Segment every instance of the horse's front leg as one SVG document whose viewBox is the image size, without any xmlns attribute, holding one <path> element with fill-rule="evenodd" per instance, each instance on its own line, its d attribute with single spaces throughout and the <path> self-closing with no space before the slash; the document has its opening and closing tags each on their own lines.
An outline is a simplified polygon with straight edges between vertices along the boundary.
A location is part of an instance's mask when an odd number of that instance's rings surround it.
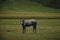
<svg viewBox="0 0 60 40">
<path fill-rule="evenodd" d="M 33 28 L 33 33 L 34 31 L 34 26 Z"/>
<path fill-rule="evenodd" d="M 26 31 L 26 27 L 23 27 L 23 33 L 27 32 Z"/>
</svg>

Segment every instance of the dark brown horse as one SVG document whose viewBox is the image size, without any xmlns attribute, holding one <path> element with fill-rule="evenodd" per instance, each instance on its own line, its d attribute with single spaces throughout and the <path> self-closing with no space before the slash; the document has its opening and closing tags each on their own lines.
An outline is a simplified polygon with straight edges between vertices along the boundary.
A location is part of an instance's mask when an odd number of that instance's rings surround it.
<svg viewBox="0 0 60 40">
<path fill-rule="evenodd" d="M 37 23 L 35 19 L 26 20 L 22 19 L 20 19 L 21 24 L 23 28 L 23 33 L 27 32 L 26 31 L 26 27 L 32 26 L 33 28 L 33 32 L 36 32 L 36 29 Z"/>
</svg>

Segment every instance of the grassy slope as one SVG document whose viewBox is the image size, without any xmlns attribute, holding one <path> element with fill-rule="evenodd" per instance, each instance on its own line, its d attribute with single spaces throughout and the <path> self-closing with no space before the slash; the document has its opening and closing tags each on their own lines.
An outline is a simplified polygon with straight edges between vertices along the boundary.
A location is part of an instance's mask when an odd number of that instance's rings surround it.
<svg viewBox="0 0 60 40">
<path fill-rule="evenodd" d="M 27 29 L 27 33 L 23 34 L 22 33 L 22 28 L 20 24 L 19 20 L 13 19 L 0 19 L 0 23 L 1 21 L 0 25 L 1 29 L 0 30 L 2 37 L 1 35 L 1 40 L 59 40 L 60 38 L 59 34 L 60 36 L 60 30 L 59 32 L 60 28 L 60 19 L 55 19 L 57 20 L 53 19 L 44 19 L 46 20 L 42 19 L 37 19 L 37 24 L 38 22 L 37 29 L 37 33 L 33 33 L 32 31 L 32 27 L 28 27 Z M 10 30 L 10 32 L 7 31 Z M 2 31 L 2 32 L 1 33 L 1 31 Z"/>
<path fill-rule="evenodd" d="M 2 11 L 0 14 L 0 18 L 12 18 L 16 19 L 17 18 L 18 19 L 22 17 L 23 18 L 38 18 L 36 19 L 41 18 L 51 18 L 56 19 L 54 18 L 59 19 L 60 17 L 60 13 L 48 13 L 36 12 L 22 12 L 10 11 Z"/>
<path fill-rule="evenodd" d="M 0 14 L 0 16 L 60 16 L 60 13 L 49 13 L 45 12 L 47 13 L 37 12 L 22 12 L 10 11 L 2 11 Z"/>
<path fill-rule="evenodd" d="M 45 7 L 41 6 L 43 5 L 38 4 L 35 2 L 23 1 L 18 1 L 20 2 L 15 1 L 17 2 L 11 3 L 6 2 L 2 5 L 2 9 L 0 10 L 5 11 L 13 11 L 26 12 L 43 12 L 46 13 L 44 12 L 52 13 L 50 12 L 56 13 L 60 13 L 60 9 L 56 9 Z"/>
<path fill-rule="evenodd" d="M 45 16 L 50 17 L 48 16 L 52 17 L 50 16 L 54 17 L 52 16 L 56 17 L 60 17 L 60 9 L 56 9 L 45 7 L 41 6 L 43 5 L 38 4 L 35 2 L 28 2 L 30 1 L 26 2 L 28 1 L 22 1 L 24 2 L 21 1 L 17 2 L 16 0 L 16 2 L 12 4 L 12 3 L 5 2 L 2 6 L 1 10 L 0 8 L 1 12 L 0 10 L 0 16 L 4 17 L 8 16 L 6 17 L 11 17 L 12 16 L 16 17 L 19 16 L 17 17 L 24 16 Z"/>
</svg>

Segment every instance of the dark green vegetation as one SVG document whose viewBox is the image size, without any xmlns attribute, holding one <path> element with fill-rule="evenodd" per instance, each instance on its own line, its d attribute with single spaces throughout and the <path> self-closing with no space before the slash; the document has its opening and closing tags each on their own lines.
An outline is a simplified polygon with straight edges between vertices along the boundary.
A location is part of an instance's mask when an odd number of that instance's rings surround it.
<svg viewBox="0 0 60 40">
<path fill-rule="evenodd" d="M 44 12 L 45 13 L 46 12 L 53 13 L 51 12 L 56 13 L 60 13 L 60 9 L 56 9 L 48 7 L 41 6 L 43 5 L 41 4 L 40 4 L 34 1 L 31 2 L 30 0 L 19 0 L 21 1 L 17 0 L 11 0 L 9 1 L 7 0 L 3 2 L 0 6 L 0 10 L 3 11 L 14 11 L 27 12 Z M 46 3 L 45 1 L 44 4 Z M 47 2 L 47 4 L 48 4 L 48 3 Z"/>
<path fill-rule="evenodd" d="M 42 4 L 44 6 L 55 8 L 60 8 L 60 0 L 0 0 L 0 4 L 1 4 L 7 1 L 7 2 L 12 3 L 16 2 L 17 1 L 18 1 L 21 2 L 19 1 L 24 2 L 35 2 L 39 4 Z"/>
<path fill-rule="evenodd" d="M 47 7 L 56 8 L 60 9 L 60 0 L 33 0 L 40 4 L 42 4 L 42 5 Z"/>
<path fill-rule="evenodd" d="M 32 31 L 32 27 L 28 27 L 26 28 L 27 32 L 24 34 L 22 34 L 22 26 L 20 24 L 20 20 L 18 19 L 0 19 L 0 28 L 1 36 L 0 40 L 60 40 L 60 19 L 36 19 L 38 24 L 37 25 L 37 33 L 33 33 Z"/>
</svg>

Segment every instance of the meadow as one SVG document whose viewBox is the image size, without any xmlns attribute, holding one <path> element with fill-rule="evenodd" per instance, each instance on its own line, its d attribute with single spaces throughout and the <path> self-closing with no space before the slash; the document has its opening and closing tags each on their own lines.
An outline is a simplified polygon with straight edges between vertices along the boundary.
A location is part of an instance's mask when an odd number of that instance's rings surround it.
<svg viewBox="0 0 60 40">
<path fill-rule="evenodd" d="M 25 18 L 29 18 L 42 19 L 59 19 L 60 17 L 60 13 L 51 13 L 45 12 L 47 13 L 41 12 L 23 12 L 11 11 L 1 11 L 0 14 L 0 18 L 3 19 L 8 19 L 6 18 L 11 19 L 16 19 Z"/>
<path fill-rule="evenodd" d="M 24 11 L 26 12 L 17 11 L 0 11 L 0 33 L 1 37 L 0 35 L 0 40 L 60 40 L 60 13 L 55 13 L 51 12 L 53 13 L 47 12 L 32 12 L 26 11 L 28 12 Z M 20 23 L 20 17 L 27 18 L 35 18 L 36 19 L 38 24 L 37 25 L 37 33 L 33 33 L 32 31 L 32 27 L 27 27 L 26 29 L 27 31 L 24 35 L 22 32 L 22 27 Z M 6 10 L 8 8 L 4 9 Z M 3 9 L 2 8 L 2 10 L 3 10 Z M 43 18 L 43 19 L 42 20 L 42 18 Z M 49 18 L 50 18 L 50 19 L 49 20 Z"/>
<path fill-rule="evenodd" d="M 60 40 L 60 19 L 36 19 L 37 21 L 37 33 L 33 33 L 32 31 L 32 27 L 27 27 L 26 29 L 27 31 L 24 35 L 22 32 L 22 27 L 20 23 L 20 19 L 0 19 L 0 32 L 1 36 L 0 39 L 3 40 Z M 27 19 L 26 18 L 26 20 L 27 20 Z"/>
<path fill-rule="evenodd" d="M 0 14 L 0 33 L 1 37 L 0 35 L 0 40 L 60 40 L 60 13 L 52 13 L 44 12 L 46 13 L 42 12 L 25 12 L 11 11 L 1 11 Z M 24 35 L 22 32 L 22 27 L 20 23 L 20 19 L 21 17 L 26 18 L 35 18 L 37 21 L 37 33 L 33 33 L 32 31 L 32 27 L 27 27 L 26 29 L 27 31 Z M 43 19 L 42 20 L 42 18 L 43 18 Z M 50 18 L 50 19 L 49 20 L 49 18 Z"/>
<path fill-rule="evenodd" d="M 35 2 L 28 2 L 30 1 L 26 2 L 28 1 L 24 1 L 20 0 L 22 1 L 16 1 L 13 3 L 11 3 L 7 1 L 2 4 L 0 10 L 0 40 L 60 40 L 60 9 L 57 9 L 45 7 L 40 4 L 39 4 Z M 35 18 L 37 21 L 37 33 L 33 33 L 32 30 L 32 25 L 31 27 L 27 27 L 26 29 L 27 31 L 24 35 L 22 32 L 22 27 L 20 23 L 20 19 L 21 17 L 25 18 L 27 21 L 27 18 Z"/>
</svg>

